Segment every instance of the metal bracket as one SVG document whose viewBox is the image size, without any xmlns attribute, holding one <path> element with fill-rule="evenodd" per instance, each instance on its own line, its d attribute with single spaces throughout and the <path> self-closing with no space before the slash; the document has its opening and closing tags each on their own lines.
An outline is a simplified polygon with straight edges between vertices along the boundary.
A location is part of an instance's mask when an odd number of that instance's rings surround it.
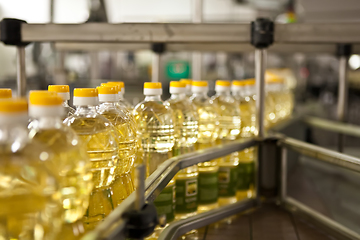
<svg viewBox="0 0 360 240">
<path fill-rule="evenodd" d="M 259 18 L 252 22 L 251 23 L 251 44 L 256 48 L 266 48 L 273 44 L 274 40 L 274 24 L 271 20 L 263 18 Z"/>
<path fill-rule="evenodd" d="M 23 42 L 22 39 L 22 34 L 21 27 L 23 23 L 27 23 L 26 21 L 18 19 L 8 18 L 4 18 L 0 23 L 0 30 L 1 34 L 0 37 L 0 41 L 7 45 L 20 46 L 25 46 L 29 44 L 31 42 Z"/>
<path fill-rule="evenodd" d="M 151 49 L 152 47 L 152 50 L 154 53 L 161 54 L 165 52 L 166 50 L 166 44 L 164 43 L 153 43 Z"/>
</svg>

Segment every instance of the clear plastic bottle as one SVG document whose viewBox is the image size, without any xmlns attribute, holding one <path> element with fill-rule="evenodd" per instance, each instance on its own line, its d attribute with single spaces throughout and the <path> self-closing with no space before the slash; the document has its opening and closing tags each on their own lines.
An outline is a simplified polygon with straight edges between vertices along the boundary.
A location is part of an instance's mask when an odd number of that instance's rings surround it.
<svg viewBox="0 0 360 240">
<path fill-rule="evenodd" d="M 218 142 L 220 144 L 225 144 L 240 138 L 241 123 L 240 114 L 240 108 L 238 103 L 230 93 L 231 87 L 230 81 L 218 80 L 217 79 L 215 87 L 216 94 L 211 98 L 217 107 L 219 115 L 219 128 L 220 126 Z M 238 159 L 236 154 L 230 154 L 230 155 L 223 157 L 218 160 L 219 172 L 219 205 L 222 206 L 236 202 L 237 172 Z"/>
<path fill-rule="evenodd" d="M 62 105 L 63 101 L 61 97 L 50 92 L 38 91 L 31 91 L 29 98 L 30 102 L 29 109 L 29 115 L 34 120 L 29 124 L 30 128 L 29 136 L 50 149 L 53 153 L 53 157 L 52 161 L 47 161 L 47 166 L 55 172 L 58 176 L 61 192 L 61 200 L 63 204 L 64 218 L 64 223 L 72 223 L 82 218 L 89 204 L 89 195 L 92 189 L 92 175 L 90 171 L 90 161 L 84 146 L 75 132 L 69 127 L 62 123 L 62 118 L 64 110 Z"/>
<path fill-rule="evenodd" d="M 102 86 L 97 88 L 99 95 L 99 100 L 100 104 L 97 112 L 109 120 L 117 130 L 117 141 L 119 149 L 119 157 L 117 165 L 115 169 L 115 179 L 111 185 L 113 192 L 113 201 L 114 207 L 118 205 L 128 196 L 133 192 L 133 184 L 129 174 L 134 162 L 136 149 L 136 133 L 134 128 L 129 124 L 130 120 L 124 112 L 119 109 L 117 105 L 118 99 L 118 94 L 116 86 Z"/>
<path fill-rule="evenodd" d="M 170 87 L 169 91 L 172 96 L 164 103 L 168 104 L 174 113 L 175 119 L 175 128 L 176 132 L 175 137 L 175 145 L 173 149 L 173 155 L 176 156 L 192 152 L 195 150 L 195 144 L 197 140 L 198 132 L 198 116 L 195 108 L 186 96 L 186 86 L 184 83 L 175 81 L 170 82 Z M 175 177 L 176 185 L 176 206 L 175 210 L 177 219 L 183 219 L 196 214 L 197 210 L 198 177 L 198 169 L 197 165 L 195 165 L 179 171 Z"/>
<path fill-rule="evenodd" d="M 90 195 L 89 207 L 84 217 L 85 226 L 88 230 L 94 228 L 97 223 L 102 220 L 113 210 L 112 199 L 112 193 L 110 185 L 115 177 L 114 172 L 118 156 L 118 146 L 116 140 L 116 130 L 110 122 L 96 111 L 96 107 L 98 104 L 98 93 L 96 89 L 92 88 L 79 88 L 74 90 L 74 98 L 73 102 L 76 107 L 75 113 L 71 116 L 65 119 L 64 123 L 74 129 L 82 141 L 86 145 L 87 153 L 89 154 L 91 163 L 91 170 L 93 174 L 93 180 L 94 188 Z"/>
<path fill-rule="evenodd" d="M 253 137 L 257 132 L 255 124 L 255 101 L 253 97 L 254 93 L 252 89 L 255 83 L 256 82 L 252 79 L 248 80 L 234 81 L 232 83 L 232 92 L 235 98 L 239 103 L 241 114 L 242 125 L 241 138 L 246 138 Z M 238 170 L 237 189 L 236 194 L 237 200 L 242 200 L 253 196 L 253 189 L 254 169 L 255 147 L 244 149 L 244 150 L 236 153 L 239 163 L 237 168 Z"/>
<path fill-rule="evenodd" d="M 1 183 L 0 188 L 0 239 L 25 239 L 50 240 L 55 238 L 60 229 L 62 221 L 62 205 L 59 196 L 59 186 L 56 178 L 47 167 L 45 163 L 52 160 L 52 153 L 40 144 L 28 138 L 27 122 L 28 124 L 27 103 L 25 99 L 5 99 L 7 100 L 0 100 L 0 179 Z"/>
<path fill-rule="evenodd" d="M 144 151 L 144 162 L 147 168 L 147 176 L 154 172 L 161 163 L 172 157 L 172 150 L 175 144 L 174 123 L 174 119 L 173 112 L 170 107 L 165 104 L 161 99 L 162 91 L 162 85 L 158 82 L 146 82 L 144 85 L 144 91 L 145 99 L 136 106 L 134 110 L 134 113 L 138 128 L 138 134 L 142 142 L 142 147 Z M 174 218 L 175 198 L 175 181 L 171 180 L 154 202 L 159 215 L 165 214 L 168 222 L 172 221 Z"/>
<path fill-rule="evenodd" d="M 217 107 L 207 95 L 208 89 L 208 81 L 192 81 L 192 90 L 193 94 L 190 99 L 193 105 L 196 109 L 199 117 L 198 125 L 199 125 L 198 139 L 195 145 L 196 150 L 204 149 L 215 146 L 215 141 L 217 140 L 219 132 L 219 121 L 218 123 L 219 116 L 217 112 Z M 218 172 L 219 168 L 216 159 L 210 161 L 198 164 L 199 177 L 198 178 L 198 212 L 204 212 L 218 207 Z"/>
<path fill-rule="evenodd" d="M 63 101 L 62 105 L 65 110 L 63 119 L 64 119 L 70 116 L 75 113 L 75 109 L 70 106 L 69 106 L 68 102 L 70 99 L 70 90 L 68 85 L 49 85 L 48 87 L 48 91 L 51 92 L 56 92 L 61 98 L 62 96 Z"/>
<path fill-rule="evenodd" d="M 12 90 L 7 88 L 0 88 L 0 99 L 5 99 L 12 98 Z"/>
<path fill-rule="evenodd" d="M 109 84 L 115 84 L 119 86 L 120 88 L 119 97 L 119 101 L 120 105 L 122 105 L 126 107 L 129 111 L 132 111 L 134 109 L 133 105 L 128 102 L 124 97 L 125 91 L 125 86 L 124 82 L 120 81 L 114 82 L 115 81 L 111 82 L 111 81 L 107 83 Z"/>
</svg>

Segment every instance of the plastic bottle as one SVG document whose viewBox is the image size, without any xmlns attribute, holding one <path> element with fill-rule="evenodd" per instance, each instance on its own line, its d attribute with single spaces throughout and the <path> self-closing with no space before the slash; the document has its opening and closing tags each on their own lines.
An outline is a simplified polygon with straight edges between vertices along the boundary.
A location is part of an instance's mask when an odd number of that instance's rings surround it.
<svg viewBox="0 0 360 240">
<path fill-rule="evenodd" d="M 193 94 L 190 99 L 193 105 L 196 109 L 199 117 L 198 125 L 199 125 L 198 139 L 195 145 L 196 150 L 204 149 L 215 146 L 215 141 L 217 140 L 219 132 L 219 121 L 218 123 L 219 116 L 217 112 L 217 107 L 207 95 L 208 89 L 208 85 L 207 81 L 192 81 L 192 90 Z M 207 162 L 198 164 L 199 177 L 198 178 L 198 212 L 204 212 L 218 207 L 218 172 L 219 168 L 216 159 Z"/>
<path fill-rule="evenodd" d="M 70 106 L 69 106 L 68 102 L 70 99 L 70 93 L 69 86 L 67 85 L 49 85 L 48 87 L 48 91 L 50 92 L 54 92 L 58 93 L 59 96 L 62 97 L 63 101 L 62 105 L 64 108 L 65 109 L 64 114 L 64 120 L 67 116 L 68 117 L 75 113 L 75 109 Z"/>
<path fill-rule="evenodd" d="M 184 83 L 186 86 L 186 96 L 188 96 L 190 98 L 192 95 L 192 89 L 191 91 L 192 87 L 192 80 L 190 79 L 181 79 L 180 82 Z"/>
<path fill-rule="evenodd" d="M 28 117 L 27 113 L 28 107 L 27 103 L 25 99 L 6 99 L 0 101 L 0 179 L 1 183 L 0 188 L 0 239 L 54 239 L 59 231 L 62 220 L 62 205 L 59 196 L 59 186 L 56 178 L 47 167 L 45 163 L 52 160 L 52 153 L 42 146 L 29 138 L 27 129 Z"/>
<path fill-rule="evenodd" d="M 114 206 L 118 205 L 128 196 L 133 192 L 134 188 L 129 173 L 133 165 L 136 151 L 136 135 L 135 130 L 129 123 L 130 121 L 126 114 L 117 108 L 118 94 L 116 86 L 102 86 L 97 88 L 99 95 L 99 100 L 100 104 L 97 112 L 109 120 L 117 130 L 117 140 L 119 151 L 119 157 L 117 165 L 115 169 L 115 178 L 111 186 L 113 193 L 113 202 Z"/>
<path fill-rule="evenodd" d="M 120 87 L 119 98 L 119 103 L 124 106 L 130 111 L 132 111 L 134 109 L 133 105 L 128 102 L 124 97 L 125 91 L 125 86 L 124 82 L 120 81 L 114 82 L 115 81 L 110 82 L 112 81 L 108 82 L 108 84 L 116 84 Z"/>
<path fill-rule="evenodd" d="M 162 85 L 158 82 L 146 82 L 144 85 L 144 91 L 145 99 L 136 106 L 134 110 L 134 113 L 138 128 L 138 134 L 142 142 L 142 147 L 144 151 L 144 162 L 147 168 L 147 176 L 154 172 L 161 163 L 172 157 L 172 149 L 174 146 L 175 141 L 174 128 L 174 119 L 173 112 L 170 107 L 165 104 L 161 99 L 162 91 Z M 174 219 L 175 197 L 175 181 L 171 180 L 154 202 L 159 215 L 165 214 L 168 222 L 172 221 Z"/>
<path fill-rule="evenodd" d="M 230 93 L 231 87 L 230 81 L 218 80 L 217 79 L 215 87 L 216 94 L 211 99 L 217 106 L 219 117 L 219 125 L 220 129 L 219 134 L 218 143 L 223 144 L 229 143 L 239 138 L 240 136 L 241 125 L 240 112 L 240 108 L 238 103 Z M 219 172 L 219 205 L 221 206 L 236 202 L 237 172 L 238 159 L 236 154 L 230 154 L 230 155 L 223 157 L 218 160 Z"/>
<path fill-rule="evenodd" d="M 174 112 L 175 120 L 176 137 L 175 138 L 175 145 L 173 149 L 173 155 L 176 156 L 192 152 L 195 150 L 195 144 L 197 140 L 198 132 L 198 116 L 195 108 L 186 96 L 186 84 L 178 81 L 171 81 L 169 90 L 171 97 L 166 102 Z M 176 206 L 175 210 L 177 219 L 183 219 L 196 214 L 197 210 L 198 177 L 198 169 L 197 165 L 195 165 L 179 171 L 175 177 L 176 181 Z"/>
<path fill-rule="evenodd" d="M 0 99 L 3 99 L 12 98 L 12 90 L 10 89 L 4 88 L 0 88 Z"/>
<path fill-rule="evenodd" d="M 32 119 L 29 135 L 32 138 L 46 146 L 53 152 L 53 160 L 47 162 L 49 168 L 53 169 L 59 180 L 61 197 L 61 200 L 63 204 L 64 218 L 65 223 L 72 223 L 82 218 L 89 204 L 89 195 L 92 189 L 92 175 L 90 171 L 90 161 L 84 147 L 76 133 L 69 127 L 62 123 L 62 118 L 64 110 L 62 106 L 63 100 L 60 96 L 44 91 L 31 91 L 29 97 L 30 102 L 29 109 L 29 114 Z"/>
<path fill-rule="evenodd" d="M 76 107 L 75 113 L 71 116 L 65 119 L 64 123 L 74 129 L 85 145 L 91 161 L 91 168 L 93 175 L 93 180 L 94 188 L 90 195 L 89 207 L 84 217 L 85 226 L 88 230 L 94 228 L 97 223 L 102 220 L 113 210 L 112 199 L 112 193 L 110 185 L 114 179 L 114 172 L 118 156 L 118 146 L 116 140 L 116 130 L 108 119 L 97 113 L 96 108 L 98 104 L 98 93 L 96 89 L 92 88 L 79 88 L 74 90 L 74 97 L 73 102 Z"/>
</svg>

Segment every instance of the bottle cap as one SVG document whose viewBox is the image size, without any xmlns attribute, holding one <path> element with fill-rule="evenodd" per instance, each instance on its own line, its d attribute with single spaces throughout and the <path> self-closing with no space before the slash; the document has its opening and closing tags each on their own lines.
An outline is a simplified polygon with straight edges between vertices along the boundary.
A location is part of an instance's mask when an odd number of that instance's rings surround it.
<svg viewBox="0 0 360 240">
<path fill-rule="evenodd" d="M 230 91 L 231 85 L 230 81 L 226 80 L 218 80 L 216 81 L 215 90 L 217 92 L 225 92 Z"/>
<path fill-rule="evenodd" d="M 241 91 L 244 87 L 252 85 L 256 84 L 255 83 L 255 79 L 245 79 L 243 80 L 233 80 L 232 82 L 231 91 L 234 92 Z"/>
<path fill-rule="evenodd" d="M 208 82 L 206 81 L 192 81 L 192 92 L 194 93 L 207 92 L 208 90 Z"/>
<path fill-rule="evenodd" d="M 62 97 L 63 100 L 70 100 L 70 90 L 68 85 L 49 85 L 48 87 L 48 91 L 51 92 L 57 92 L 60 97 Z"/>
<path fill-rule="evenodd" d="M 120 81 L 111 81 L 107 82 L 107 83 L 115 85 L 118 85 L 120 88 L 121 93 L 124 94 L 125 94 L 125 86 L 124 82 Z"/>
<path fill-rule="evenodd" d="M 0 99 L 12 98 L 12 90 L 10 89 L 4 88 L 0 88 Z"/>
<path fill-rule="evenodd" d="M 74 91 L 74 95 L 73 104 L 76 106 L 94 106 L 98 105 L 98 93 L 97 89 L 93 88 L 75 88 Z"/>
<path fill-rule="evenodd" d="M 118 96 L 118 87 L 116 86 L 107 85 L 103 85 L 99 87 L 97 87 L 98 93 L 99 102 L 114 102 L 118 101 L 117 94 Z"/>
<path fill-rule="evenodd" d="M 182 82 L 186 84 L 186 90 L 187 92 L 191 92 L 192 82 L 192 80 L 190 79 L 180 79 L 180 82 Z"/>
<path fill-rule="evenodd" d="M 144 85 L 144 95 L 161 95 L 162 93 L 162 84 L 159 82 L 145 82 Z"/>
<path fill-rule="evenodd" d="M 170 94 L 174 94 L 185 93 L 186 91 L 186 84 L 182 82 L 176 81 L 171 81 L 170 84 L 169 90 Z"/>
<path fill-rule="evenodd" d="M 20 98 L 18 99 L 1 99 L 0 102 L 0 125 L 5 124 L 18 124 L 18 123 L 26 125 L 28 121 L 28 104 L 26 100 L 27 99 Z"/>
<path fill-rule="evenodd" d="M 63 100 L 58 94 L 54 92 L 42 91 L 31 91 L 29 95 L 29 113 L 30 117 L 34 118 L 50 116 L 57 116 L 61 117 L 64 113 L 64 109 L 62 105 Z"/>
</svg>

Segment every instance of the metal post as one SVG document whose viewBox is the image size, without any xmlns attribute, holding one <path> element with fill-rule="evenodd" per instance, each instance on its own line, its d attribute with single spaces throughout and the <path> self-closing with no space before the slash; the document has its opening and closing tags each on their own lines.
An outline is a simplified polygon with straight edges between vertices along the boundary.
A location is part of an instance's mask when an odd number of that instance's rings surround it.
<svg viewBox="0 0 360 240">
<path fill-rule="evenodd" d="M 160 63 L 161 57 L 159 53 L 153 52 L 152 61 L 152 76 L 151 81 L 154 82 L 159 82 L 160 80 Z"/>
<path fill-rule="evenodd" d="M 100 76 L 99 71 L 99 53 L 96 51 L 90 53 L 90 63 L 91 69 L 90 76 L 92 80 L 97 79 L 99 79 Z"/>
<path fill-rule="evenodd" d="M 192 79 L 195 80 L 201 80 L 202 78 L 202 56 L 201 52 L 196 51 L 192 53 Z M 195 23 L 202 23 L 203 19 L 203 0 L 193 0 L 193 6 L 192 11 L 193 9 L 192 16 L 192 22 Z"/>
<path fill-rule="evenodd" d="M 145 189 L 145 165 L 141 164 L 136 168 L 135 177 L 136 195 L 135 206 L 135 210 L 141 211 L 145 203 L 145 197 L 144 199 Z"/>
<path fill-rule="evenodd" d="M 288 151 L 287 148 L 283 147 L 282 146 L 281 153 L 281 188 L 280 197 L 281 201 L 284 201 L 286 197 L 287 193 L 287 155 Z"/>
<path fill-rule="evenodd" d="M 17 92 L 19 97 L 25 97 L 26 95 L 26 75 L 25 56 L 25 46 L 17 46 Z"/>
<path fill-rule="evenodd" d="M 257 121 L 258 137 L 263 138 L 265 134 L 264 124 L 264 120 L 265 112 L 264 114 L 265 106 L 265 73 L 266 67 L 267 49 L 256 49 L 255 52 L 255 67 L 256 89 L 256 117 Z"/>
</svg>

